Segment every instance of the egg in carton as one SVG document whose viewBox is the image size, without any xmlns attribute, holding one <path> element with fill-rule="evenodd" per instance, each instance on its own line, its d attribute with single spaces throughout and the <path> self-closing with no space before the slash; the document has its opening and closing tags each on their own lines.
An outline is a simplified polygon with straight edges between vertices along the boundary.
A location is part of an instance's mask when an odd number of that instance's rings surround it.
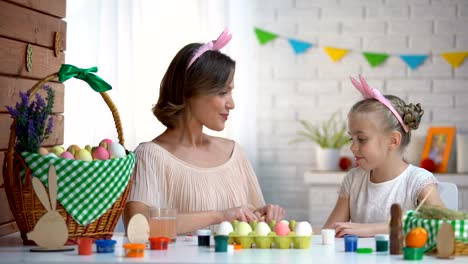
<svg viewBox="0 0 468 264">
<path fill-rule="evenodd" d="M 235 243 L 241 245 L 245 249 L 252 248 L 253 244 L 255 244 L 255 248 L 260 248 L 264 249 L 273 247 L 283 249 L 288 249 L 292 247 L 298 249 L 305 249 L 310 247 L 312 235 L 312 226 L 306 221 L 297 222 L 294 220 L 289 221 L 285 220 L 279 221 L 281 222 L 272 221 L 268 224 L 264 222 L 260 222 L 254 221 L 250 223 L 235 221 L 232 224 L 228 222 L 224 222 L 219 225 L 217 233 L 221 235 L 229 235 L 229 244 Z"/>
</svg>

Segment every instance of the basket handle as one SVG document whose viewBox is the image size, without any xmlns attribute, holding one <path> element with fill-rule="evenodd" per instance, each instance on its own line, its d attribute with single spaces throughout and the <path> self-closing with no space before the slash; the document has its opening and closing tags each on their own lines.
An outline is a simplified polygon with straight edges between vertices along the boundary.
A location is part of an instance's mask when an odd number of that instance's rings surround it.
<svg viewBox="0 0 468 264">
<path fill-rule="evenodd" d="M 10 127 L 10 135 L 4 164 L 3 169 L 3 174 L 8 176 L 10 185 L 14 185 L 13 171 L 14 167 L 13 165 L 14 159 L 14 148 L 16 136 L 16 130 L 15 132 L 16 123 L 16 119 L 14 119 Z M 117 108 L 107 93 L 105 92 L 99 92 L 101 96 L 110 110 L 112 114 L 114 122 L 118 135 L 119 142 L 125 149 L 123 131 L 120 116 Z M 52 80 L 59 79 L 59 72 L 48 75 L 42 79 L 37 82 L 29 91 L 29 99 L 46 83 Z M 18 183 L 21 184 L 21 182 Z"/>
</svg>

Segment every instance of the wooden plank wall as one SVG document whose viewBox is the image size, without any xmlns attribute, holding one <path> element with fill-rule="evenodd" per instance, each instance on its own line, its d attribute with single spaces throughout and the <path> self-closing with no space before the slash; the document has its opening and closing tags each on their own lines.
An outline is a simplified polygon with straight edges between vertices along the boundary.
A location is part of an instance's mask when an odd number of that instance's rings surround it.
<svg viewBox="0 0 468 264">
<path fill-rule="evenodd" d="M 0 0 L 0 57 L 2 61 L 0 67 L 0 166 L 3 166 L 5 154 L 8 144 L 12 119 L 4 106 L 14 106 L 19 100 L 19 91 L 24 92 L 31 88 L 38 80 L 58 71 L 60 67 L 65 61 L 66 39 L 66 23 L 63 19 L 66 14 L 66 0 Z M 55 91 L 55 102 L 53 110 L 55 119 L 52 135 L 42 145 L 47 146 L 63 144 L 64 128 L 64 84 L 57 82 L 48 83 Z M 4 179 L 0 170 L 0 236 L 18 231 L 12 215 L 6 197 Z M 32 47 L 32 69 L 28 71 L 26 65 L 26 50 L 29 43 Z M 42 96 L 46 94 L 41 91 Z"/>
</svg>

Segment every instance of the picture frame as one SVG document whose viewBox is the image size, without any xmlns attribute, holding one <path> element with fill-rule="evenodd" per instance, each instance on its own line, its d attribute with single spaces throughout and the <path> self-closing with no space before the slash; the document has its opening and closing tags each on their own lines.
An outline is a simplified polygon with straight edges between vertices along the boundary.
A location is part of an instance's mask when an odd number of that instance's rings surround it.
<svg viewBox="0 0 468 264">
<path fill-rule="evenodd" d="M 450 158 L 451 151 L 455 136 L 456 131 L 455 127 L 430 127 L 427 133 L 426 140 L 424 148 L 422 155 L 422 160 L 431 159 L 435 164 L 435 173 L 446 173 Z"/>
</svg>

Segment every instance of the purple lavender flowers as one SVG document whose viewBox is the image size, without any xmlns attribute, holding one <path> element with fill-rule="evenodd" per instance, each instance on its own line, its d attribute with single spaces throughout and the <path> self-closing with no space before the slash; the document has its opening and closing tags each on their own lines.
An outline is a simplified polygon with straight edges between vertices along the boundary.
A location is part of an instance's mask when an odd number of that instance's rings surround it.
<svg viewBox="0 0 468 264">
<path fill-rule="evenodd" d="M 42 87 L 47 93 L 46 101 L 37 92 L 35 95 L 35 100 L 31 101 L 29 100 L 30 92 L 24 93 L 20 91 L 20 97 L 21 101 L 17 103 L 15 107 L 7 106 L 6 107 L 12 118 L 16 119 L 16 125 L 15 129 L 16 133 L 16 141 L 15 150 L 20 153 L 25 151 L 28 152 L 38 152 L 38 150 L 42 141 L 48 138 L 52 131 L 53 123 L 53 118 L 51 115 L 55 96 L 55 92 L 50 86 L 45 85 Z"/>
</svg>

